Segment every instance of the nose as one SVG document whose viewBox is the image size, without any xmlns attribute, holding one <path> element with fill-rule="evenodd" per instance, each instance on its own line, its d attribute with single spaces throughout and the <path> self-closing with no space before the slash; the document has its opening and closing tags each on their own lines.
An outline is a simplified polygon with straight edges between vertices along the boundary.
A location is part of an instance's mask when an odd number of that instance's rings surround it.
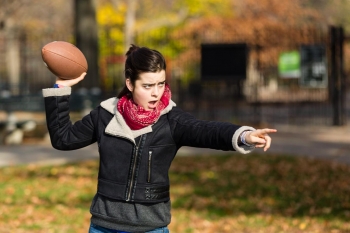
<svg viewBox="0 0 350 233">
<path fill-rule="evenodd" d="M 159 93 L 158 87 L 156 84 L 153 89 L 152 87 L 152 96 L 157 97 Z"/>
</svg>

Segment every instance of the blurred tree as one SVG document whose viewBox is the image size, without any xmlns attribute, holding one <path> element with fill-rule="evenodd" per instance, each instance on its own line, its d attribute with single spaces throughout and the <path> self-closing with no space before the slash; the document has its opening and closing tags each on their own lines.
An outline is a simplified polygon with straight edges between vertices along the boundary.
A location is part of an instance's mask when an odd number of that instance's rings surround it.
<svg viewBox="0 0 350 233">
<path fill-rule="evenodd" d="M 124 34 L 125 36 L 124 51 L 127 51 L 130 46 L 130 44 L 134 43 L 134 28 L 136 13 L 136 8 L 137 0 L 128 0 L 127 3 L 127 11 L 125 25 Z"/>
<path fill-rule="evenodd" d="M 109 54 L 109 53 L 122 54 L 124 53 L 124 49 L 123 45 L 124 41 L 124 37 L 123 30 L 125 22 L 125 17 L 124 17 L 126 13 L 127 5 L 123 3 L 117 3 L 113 4 L 110 2 L 100 2 L 97 12 L 97 20 L 99 27 L 99 35 L 100 55 L 103 57 Z"/>
<path fill-rule="evenodd" d="M 125 46 L 124 45 L 125 42 L 124 33 L 125 18 L 127 6 L 126 2 L 115 0 L 111 1 L 107 0 L 101 0 L 98 5 L 97 12 L 97 20 L 99 27 L 99 53 L 100 51 L 99 61 L 100 75 L 103 89 L 106 91 L 115 91 L 118 87 L 122 85 L 122 77 Z"/>
<path fill-rule="evenodd" d="M 13 95 L 19 94 L 21 81 L 21 61 L 21 46 L 25 41 L 25 36 L 29 34 L 35 34 L 39 32 L 47 32 L 55 30 L 58 33 L 72 33 L 71 26 L 72 26 L 70 6 L 65 0 L 52 1 L 28 0 L 0 0 L 0 4 L 1 8 L 0 13 L 0 21 L 2 26 L 0 32 L 5 39 L 4 44 L 6 60 L 7 79 L 10 86 L 10 90 Z"/>
<path fill-rule="evenodd" d="M 217 41 L 223 42 L 245 42 L 253 46 L 270 48 L 259 55 L 253 53 L 253 56 L 260 56 L 261 65 L 267 65 L 275 64 L 281 48 L 291 47 L 297 43 L 306 43 L 313 35 L 317 34 L 317 30 L 327 30 L 327 24 L 333 22 L 347 22 L 349 2 L 344 0 L 288 0 L 284 1 L 276 0 L 168 0 L 161 1 L 147 0 L 138 0 L 131 10 L 127 0 L 100 0 L 98 14 L 101 18 L 109 18 L 103 22 L 99 20 L 101 26 L 108 26 L 108 31 L 101 32 L 106 40 L 110 41 L 107 47 L 105 42 L 100 41 L 106 51 L 113 51 L 122 55 L 130 43 L 134 41 L 142 45 L 157 48 L 171 60 L 171 65 L 177 70 L 178 76 L 184 79 L 192 79 L 196 75 L 194 63 L 199 61 L 199 42 L 213 43 Z M 108 5 L 110 14 L 106 14 Z M 131 20 L 128 24 L 126 19 Z"/>
<path fill-rule="evenodd" d="M 3 22 L 4 27 L 14 27 L 18 30 L 34 31 L 38 32 L 39 31 L 54 31 L 62 33 L 72 33 L 73 19 L 72 3 L 68 3 L 64 0 L 48 1 L 38 0 L 0 0 L 1 9 L 0 14 L 0 22 Z M 6 21 L 15 21 L 11 24 Z"/>
<path fill-rule="evenodd" d="M 97 16 L 100 27 L 100 40 L 101 58 L 100 63 L 103 75 L 108 86 L 114 85 L 114 78 L 110 75 L 114 72 L 109 72 L 109 67 L 121 71 L 121 67 L 115 64 L 107 64 L 110 62 L 120 62 L 123 60 L 117 56 L 122 56 L 132 43 L 138 43 L 142 45 L 156 48 L 162 52 L 166 57 L 175 57 L 182 52 L 184 46 L 180 40 L 169 40 L 168 35 L 177 28 L 182 28 L 188 20 L 220 14 L 228 17 L 232 15 L 232 7 L 231 0 L 168 0 L 164 1 L 142 0 L 135 0 L 131 1 L 121 0 L 101 0 L 98 7 Z M 113 60 L 110 56 L 111 52 L 115 54 Z"/>
<path fill-rule="evenodd" d="M 304 28 L 308 29 L 324 25 L 318 12 L 314 9 L 303 6 L 301 0 L 286 1 L 272 0 L 259 0 L 261 1 L 249 0 L 242 1 L 238 0 L 232 0 L 230 8 L 232 10 L 231 14 L 226 14 L 219 15 L 215 14 L 189 20 L 183 27 L 178 29 L 178 33 L 174 35 L 173 40 L 183 40 L 187 47 L 178 60 L 179 62 L 188 61 L 195 61 L 199 62 L 199 40 L 203 43 L 225 43 L 242 42 L 247 43 L 253 47 L 262 47 L 269 48 L 269 52 L 260 55 L 261 65 L 276 64 L 276 58 L 279 51 L 279 46 L 288 47 L 297 41 L 301 42 L 306 39 L 299 30 Z M 196 41 L 192 38 L 198 38 Z"/>
<path fill-rule="evenodd" d="M 346 32 L 350 32 L 350 1 L 346 0 L 309 0 L 305 1 L 307 5 L 317 10 L 327 22 L 329 25 L 338 26 L 342 26 Z M 350 42 L 348 38 L 344 44 L 344 68 L 346 73 L 350 75 L 350 59 L 346 59 L 350 56 Z M 350 85 L 350 80 L 348 80 L 348 85 Z"/>
<path fill-rule="evenodd" d="M 296 27 L 304 28 L 330 24 L 342 25 L 348 30 L 350 26 L 350 2 L 346 0 L 262 0 L 258 1 L 252 0 L 164 0 L 160 1 L 148 0 L 87 0 L 81 4 L 96 4 L 96 17 L 99 25 L 98 38 L 101 73 L 103 77 L 107 77 L 108 69 L 105 63 L 122 63 L 125 51 L 129 44 L 135 42 L 161 50 L 171 60 L 170 65 L 177 69 L 178 76 L 187 79 L 194 77 L 193 61 L 198 61 L 198 44 L 204 37 L 206 41 L 245 41 L 251 44 L 259 44 L 263 46 L 280 44 L 285 45 L 289 43 L 284 35 Z M 73 43 L 74 17 L 74 1 L 57 0 L 53 1 L 37 0 L 0 0 L 0 34 L 6 35 L 6 58 L 1 61 L 7 65 L 7 78 L 11 83 L 13 93 L 18 92 L 21 63 L 20 53 L 21 35 L 28 33 L 37 37 L 51 33 L 63 35 Z M 274 62 L 272 58 L 277 54 L 277 50 L 272 52 L 261 55 L 262 63 Z M 302 40 L 302 35 L 296 35 L 295 40 Z M 92 32 L 90 26 L 84 33 Z M 93 72 L 90 64 L 89 75 Z M 116 68 L 122 71 L 122 67 L 113 66 Z M 96 77 L 93 82 L 97 81 Z"/>
<path fill-rule="evenodd" d="M 339 25 L 343 26 L 346 30 L 350 30 L 350 13 L 349 15 L 350 7 L 350 1 L 346 0 L 307 0 L 304 4 L 309 7 L 316 9 L 322 16 L 327 22 L 328 24 L 333 25 L 339 26 Z"/>
<path fill-rule="evenodd" d="M 98 37 L 96 17 L 96 7 L 93 0 L 74 0 L 75 18 L 75 32 L 76 44 L 78 48 L 82 51 L 86 58 L 88 63 L 88 71 L 84 82 L 79 83 L 77 87 L 84 87 L 91 88 L 100 86 L 99 72 L 98 67 Z"/>
</svg>

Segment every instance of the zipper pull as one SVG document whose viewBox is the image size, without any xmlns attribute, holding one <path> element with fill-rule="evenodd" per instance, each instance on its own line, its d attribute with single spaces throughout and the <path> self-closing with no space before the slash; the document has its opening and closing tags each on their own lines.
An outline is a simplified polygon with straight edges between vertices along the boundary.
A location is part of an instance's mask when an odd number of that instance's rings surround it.
<svg viewBox="0 0 350 233">
<path fill-rule="evenodd" d="M 148 166 L 148 177 L 147 182 L 150 183 L 151 177 L 151 165 L 152 155 L 152 151 L 149 151 Z"/>
</svg>

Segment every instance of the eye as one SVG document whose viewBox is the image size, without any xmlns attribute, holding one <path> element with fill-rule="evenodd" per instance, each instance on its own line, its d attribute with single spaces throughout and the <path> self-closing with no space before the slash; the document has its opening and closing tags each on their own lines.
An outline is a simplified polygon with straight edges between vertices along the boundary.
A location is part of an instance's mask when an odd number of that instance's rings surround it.
<svg viewBox="0 0 350 233">
<path fill-rule="evenodd" d="M 146 89 L 150 89 L 151 87 L 151 85 L 144 85 L 142 86 Z"/>
<path fill-rule="evenodd" d="M 162 82 L 158 84 L 160 87 L 161 87 L 165 85 L 165 82 Z"/>
</svg>

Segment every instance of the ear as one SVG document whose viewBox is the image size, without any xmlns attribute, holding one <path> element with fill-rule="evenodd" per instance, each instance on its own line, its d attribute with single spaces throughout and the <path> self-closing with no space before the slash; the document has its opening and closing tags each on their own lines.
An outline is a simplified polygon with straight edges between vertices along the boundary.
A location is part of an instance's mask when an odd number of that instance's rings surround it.
<svg viewBox="0 0 350 233">
<path fill-rule="evenodd" d="M 127 78 L 126 81 L 126 85 L 130 92 L 134 91 L 133 90 L 133 86 L 129 78 Z"/>
</svg>

